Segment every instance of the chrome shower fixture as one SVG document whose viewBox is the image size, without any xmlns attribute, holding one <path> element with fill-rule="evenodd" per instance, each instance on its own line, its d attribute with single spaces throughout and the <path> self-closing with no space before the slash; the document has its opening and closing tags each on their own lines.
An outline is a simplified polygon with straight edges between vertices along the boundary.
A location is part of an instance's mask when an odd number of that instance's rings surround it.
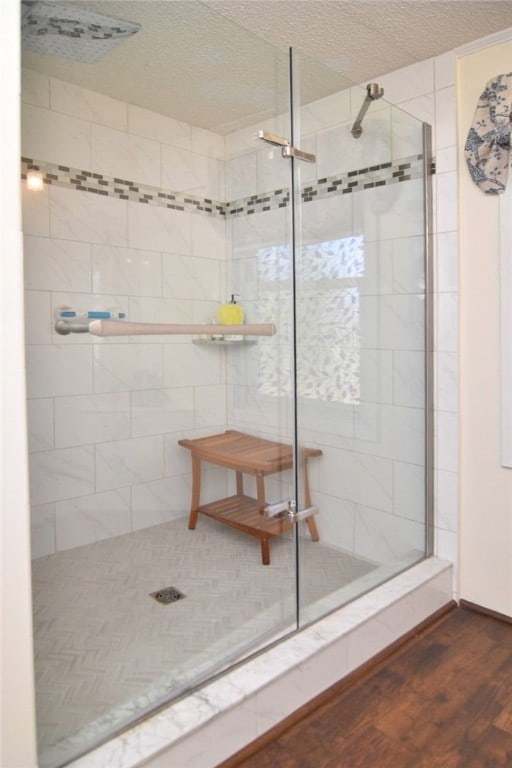
<svg viewBox="0 0 512 768">
<path fill-rule="evenodd" d="M 382 97 L 385 90 L 376 83 L 371 83 L 367 85 L 367 95 L 362 105 L 358 115 L 352 127 L 351 132 L 354 138 L 359 138 L 363 132 L 362 125 L 362 121 L 372 101 L 377 100 Z"/>
<path fill-rule="evenodd" d="M 85 10 L 77 4 L 62 4 L 54 0 L 23 0 L 22 26 L 21 33 L 23 50 L 66 58 L 85 63 L 96 63 L 115 47 L 138 32 L 142 26 L 136 23 L 109 17 Z"/>
</svg>

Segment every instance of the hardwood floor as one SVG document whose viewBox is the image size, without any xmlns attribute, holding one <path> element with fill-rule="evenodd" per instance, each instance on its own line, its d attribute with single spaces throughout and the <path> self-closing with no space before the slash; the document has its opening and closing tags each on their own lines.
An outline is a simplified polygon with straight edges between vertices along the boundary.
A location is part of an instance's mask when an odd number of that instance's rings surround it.
<svg viewBox="0 0 512 768">
<path fill-rule="evenodd" d="M 414 638 L 353 685 L 339 694 L 333 687 L 333 696 L 250 756 L 250 747 L 224 763 L 223 768 L 365 768 L 512 768 L 512 624 L 458 606 L 438 622 Z"/>
</svg>

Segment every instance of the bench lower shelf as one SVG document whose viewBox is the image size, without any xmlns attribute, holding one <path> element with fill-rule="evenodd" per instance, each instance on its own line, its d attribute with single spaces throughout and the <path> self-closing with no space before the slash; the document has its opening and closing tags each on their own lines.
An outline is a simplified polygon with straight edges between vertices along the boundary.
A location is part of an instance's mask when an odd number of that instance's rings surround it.
<svg viewBox="0 0 512 768">
<path fill-rule="evenodd" d="M 263 564 L 269 564 L 270 560 L 269 551 L 269 538 L 278 536 L 293 528 L 294 523 L 286 518 L 269 518 L 259 511 L 257 500 L 244 495 L 235 495 L 199 507 L 198 512 L 226 525 L 260 539 Z"/>
</svg>

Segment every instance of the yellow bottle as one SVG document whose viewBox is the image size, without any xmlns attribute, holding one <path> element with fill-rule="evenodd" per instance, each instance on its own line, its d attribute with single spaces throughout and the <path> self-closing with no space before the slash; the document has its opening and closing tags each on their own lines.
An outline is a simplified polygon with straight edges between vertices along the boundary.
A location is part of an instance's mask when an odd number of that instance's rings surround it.
<svg viewBox="0 0 512 768">
<path fill-rule="evenodd" d="M 230 303 L 221 304 L 217 309 L 216 316 L 217 323 L 223 325 L 239 325 L 244 323 L 244 311 L 236 302 L 235 298 L 236 294 L 232 294 Z"/>
</svg>

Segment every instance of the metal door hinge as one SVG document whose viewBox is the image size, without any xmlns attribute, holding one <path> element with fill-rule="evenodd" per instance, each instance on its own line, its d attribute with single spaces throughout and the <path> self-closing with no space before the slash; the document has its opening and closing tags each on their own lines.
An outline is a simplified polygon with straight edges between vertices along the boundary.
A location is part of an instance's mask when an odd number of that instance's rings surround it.
<svg viewBox="0 0 512 768">
<path fill-rule="evenodd" d="M 299 149 L 292 146 L 290 141 L 283 137 L 278 136 L 268 131 L 260 130 L 258 133 L 258 138 L 273 145 L 282 147 L 282 156 L 298 159 L 311 163 L 316 162 L 316 155 Z"/>
</svg>

